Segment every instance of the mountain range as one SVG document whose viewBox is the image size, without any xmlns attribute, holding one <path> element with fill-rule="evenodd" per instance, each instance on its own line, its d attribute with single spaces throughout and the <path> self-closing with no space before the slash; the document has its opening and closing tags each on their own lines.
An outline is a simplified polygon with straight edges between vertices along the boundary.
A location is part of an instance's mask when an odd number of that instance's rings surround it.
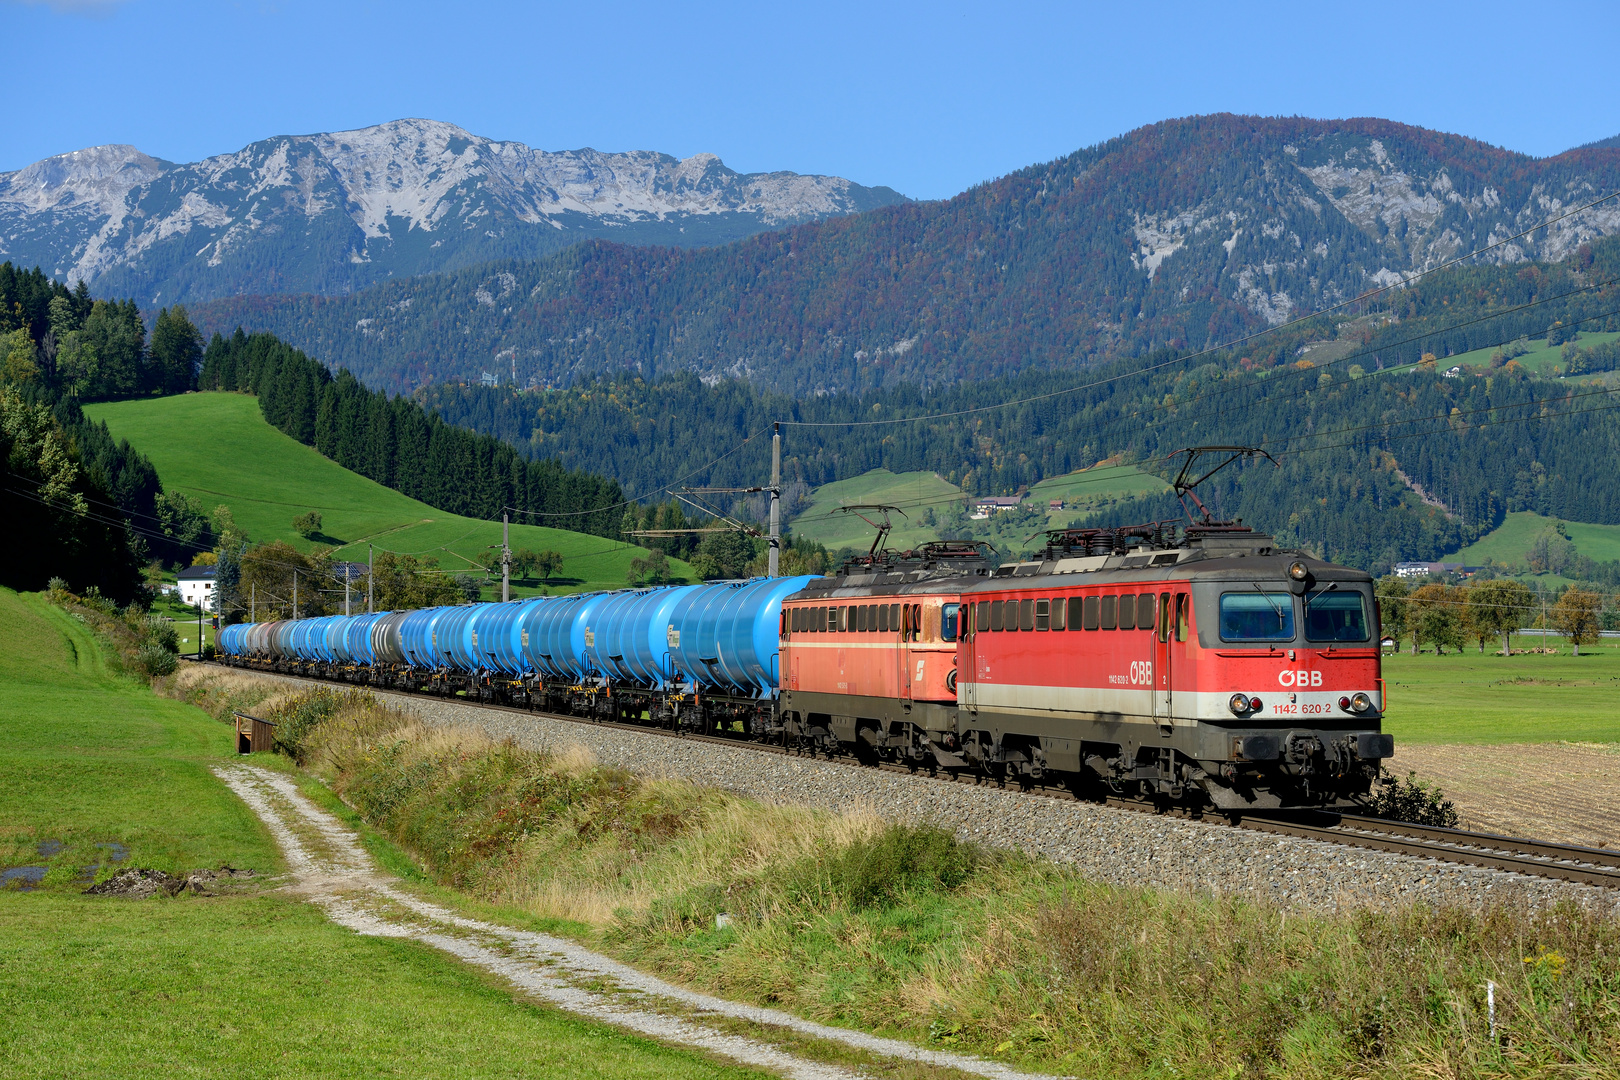
<svg viewBox="0 0 1620 1080">
<path fill-rule="evenodd" d="M 442 121 L 407 119 L 351 131 L 263 139 L 237 151 L 188 164 L 166 162 L 126 145 L 101 146 L 52 157 L 0 176 L 0 260 L 41 268 L 71 284 L 83 278 L 98 295 L 127 296 L 149 307 L 243 294 L 288 293 L 343 294 L 392 277 L 430 273 L 503 259 L 534 258 L 597 236 L 628 243 L 680 246 L 723 243 L 765 230 L 906 201 L 892 189 L 864 187 L 841 178 L 785 172 L 738 174 L 711 153 L 680 159 L 656 152 L 541 151 L 517 142 L 484 139 Z"/>
<path fill-rule="evenodd" d="M 651 247 L 595 240 L 538 260 L 512 260 L 377 285 L 345 297 L 243 297 L 221 300 L 193 311 L 205 329 L 267 329 L 377 386 L 405 389 L 431 382 L 492 380 L 552 387 L 628 369 L 646 377 L 690 370 L 708 381 L 737 376 L 781 392 L 816 394 L 904 384 L 933 385 L 1076 365 L 1157 348 L 1196 349 L 1333 305 L 1494 243 L 1486 262 L 1561 261 L 1620 228 L 1620 199 L 1564 216 L 1620 186 L 1620 149 L 1591 147 L 1540 160 L 1461 137 L 1376 119 L 1336 121 L 1215 115 L 1166 121 L 972 188 L 948 201 L 901 203 L 810 221 L 707 248 Z"/>
</svg>

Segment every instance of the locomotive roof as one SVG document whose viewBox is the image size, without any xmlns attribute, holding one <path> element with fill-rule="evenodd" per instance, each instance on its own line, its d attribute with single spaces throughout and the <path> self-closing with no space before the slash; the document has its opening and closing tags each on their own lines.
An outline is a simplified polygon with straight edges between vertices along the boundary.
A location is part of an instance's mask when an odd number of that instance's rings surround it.
<svg viewBox="0 0 1620 1080">
<path fill-rule="evenodd" d="M 1368 573 L 1324 561 L 1303 552 L 1277 549 L 1268 535 L 1247 533 L 1194 538 L 1175 548 L 1136 548 L 1120 554 L 1070 556 L 1004 564 L 998 568 L 936 567 L 874 565 L 812 581 L 788 599 L 803 601 L 894 595 L 983 592 L 1159 581 L 1234 580 L 1248 582 L 1273 578 L 1284 583 L 1289 565 L 1302 560 L 1317 581 L 1372 582 Z"/>
</svg>

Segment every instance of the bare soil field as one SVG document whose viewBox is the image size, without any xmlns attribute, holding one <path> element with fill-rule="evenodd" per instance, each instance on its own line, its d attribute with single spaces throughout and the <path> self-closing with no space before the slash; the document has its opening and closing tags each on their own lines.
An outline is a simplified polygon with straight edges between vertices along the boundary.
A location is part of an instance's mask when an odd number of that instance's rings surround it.
<svg viewBox="0 0 1620 1080">
<path fill-rule="evenodd" d="M 1511 745 L 1404 745 L 1389 765 L 1399 776 L 1414 770 L 1420 780 L 1438 784 L 1456 806 L 1466 829 L 1597 847 L 1620 847 L 1620 744 L 1566 743 L 1532 743 Z"/>
</svg>

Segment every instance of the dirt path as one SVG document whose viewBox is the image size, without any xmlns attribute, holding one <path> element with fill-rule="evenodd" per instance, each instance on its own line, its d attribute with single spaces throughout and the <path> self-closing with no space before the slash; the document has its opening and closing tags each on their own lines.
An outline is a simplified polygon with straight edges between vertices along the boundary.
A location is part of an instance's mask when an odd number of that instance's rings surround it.
<svg viewBox="0 0 1620 1080">
<path fill-rule="evenodd" d="M 1421 780 L 1437 783 L 1456 805 L 1464 828 L 1501 834 L 1596 847 L 1620 847 L 1620 747 L 1566 743 L 1502 745 L 1407 745 L 1399 747 L 1390 767 L 1398 776 L 1414 769 Z"/>
<path fill-rule="evenodd" d="M 561 938 L 471 919 L 413 896 L 376 868 L 349 828 L 305 798 L 288 776 L 247 765 L 217 767 L 214 772 L 266 823 L 286 857 L 293 881 L 292 889 L 323 908 L 331 919 L 361 934 L 415 939 L 502 978 L 526 993 L 559 1008 L 664 1041 L 697 1048 L 796 1080 L 851 1080 L 864 1074 L 847 1067 L 810 1060 L 771 1044 L 771 1030 L 835 1043 L 877 1058 L 889 1058 L 996 1080 L 1033 1077 L 991 1061 L 923 1048 L 904 1042 L 818 1024 L 775 1010 L 739 1004 L 677 987 Z M 754 1038 L 731 1034 L 704 1023 L 706 1018 L 747 1024 L 758 1032 Z"/>
</svg>

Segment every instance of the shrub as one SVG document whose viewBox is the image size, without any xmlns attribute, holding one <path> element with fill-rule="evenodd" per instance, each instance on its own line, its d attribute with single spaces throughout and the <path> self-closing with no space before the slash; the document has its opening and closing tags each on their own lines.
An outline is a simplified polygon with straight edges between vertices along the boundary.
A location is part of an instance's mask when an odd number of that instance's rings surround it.
<svg viewBox="0 0 1620 1080">
<path fill-rule="evenodd" d="M 178 657 L 176 653 L 165 648 L 159 644 L 149 641 L 137 650 L 136 661 L 141 670 L 150 677 L 159 677 L 173 674 L 178 666 Z"/>
<path fill-rule="evenodd" d="M 1452 801 L 1445 799 L 1441 788 L 1417 781 L 1415 773 L 1410 772 L 1404 782 L 1399 781 L 1381 786 L 1368 810 L 1370 816 L 1414 824 L 1455 829 L 1459 822 L 1459 816 Z"/>
<path fill-rule="evenodd" d="M 891 824 L 871 836 L 855 840 L 827 862 L 826 872 L 833 890 L 855 909 L 889 906 L 908 894 L 955 889 L 967 881 L 981 861 L 978 849 L 960 842 L 951 832 L 938 826 Z"/>
</svg>

